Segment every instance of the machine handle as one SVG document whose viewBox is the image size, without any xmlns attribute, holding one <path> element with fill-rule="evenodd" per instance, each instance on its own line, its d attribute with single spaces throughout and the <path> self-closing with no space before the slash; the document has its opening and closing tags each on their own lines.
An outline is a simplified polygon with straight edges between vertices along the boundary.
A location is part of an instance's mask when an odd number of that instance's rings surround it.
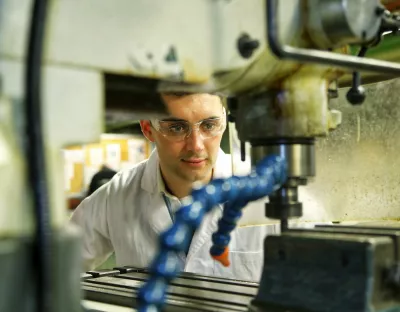
<svg viewBox="0 0 400 312">
<path fill-rule="evenodd" d="M 354 71 L 361 71 L 359 70 L 390 74 L 398 76 L 400 75 L 400 64 L 386 61 L 377 60 L 369 58 L 360 58 L 356 56 L 343 55 L 331 52 L 293 47 L 289 45 L 281 44 L 278 38 L 278 22 L 277 17 L 279 0 L 266 0 L 267 34 L 268 43 L 273 54 L 281 59 L 289 59 L 306 63 L 313 63 L 327 65 L 333 65 L 339 67 L 350 69 Z"/>
</svg>

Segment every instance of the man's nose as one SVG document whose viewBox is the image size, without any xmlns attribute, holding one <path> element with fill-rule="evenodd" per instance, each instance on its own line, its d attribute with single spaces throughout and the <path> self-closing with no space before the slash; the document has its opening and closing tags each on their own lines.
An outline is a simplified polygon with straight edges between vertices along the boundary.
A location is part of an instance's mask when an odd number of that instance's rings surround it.
<svg viewBox="0 0 400 312">
<path fill-rule="evenodd" d="M 194 128 L 191 132 L 186 141 L 187 141 L 188 149 L 189 149 L 193 151 L 200 151 L 204 149 L 204 144 L 202 136 L 199 130 L 199 129 Z"/>
</svg>

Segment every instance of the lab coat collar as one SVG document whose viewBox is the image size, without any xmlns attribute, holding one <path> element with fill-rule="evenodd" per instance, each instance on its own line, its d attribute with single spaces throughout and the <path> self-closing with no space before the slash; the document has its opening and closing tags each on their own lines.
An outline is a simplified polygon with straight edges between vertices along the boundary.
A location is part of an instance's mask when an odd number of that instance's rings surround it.
<svg viewBox="0 0 400 312">
<path fill-rule="evenodd" d="M 160 174 L 158 154 L 156 149 L 154 149 L 151 154 L 147 162 L 141 182 L 142 189 L 150 193 L 156 193 L 165 190 L 165 186 L 160 184 L 161 179 Z M 218 178 L 225 178 L 231 176 L 231 172 L 230 157 L 221 150 L 223 149 L 219 149 L 216 163 L 214 167 L 213 179 Z"/>
<path fill-rule="evenodd" d="M 157 150 L 155 149 L 154 149 L 151 154 L 146 163 L 144 171 L 141 182 L 141 185 L 142 189 L 150 193 L 154 193 L 158 190 L 157 175 L 157 171 L 159 167 L 159 163 Z"/>
</svg>

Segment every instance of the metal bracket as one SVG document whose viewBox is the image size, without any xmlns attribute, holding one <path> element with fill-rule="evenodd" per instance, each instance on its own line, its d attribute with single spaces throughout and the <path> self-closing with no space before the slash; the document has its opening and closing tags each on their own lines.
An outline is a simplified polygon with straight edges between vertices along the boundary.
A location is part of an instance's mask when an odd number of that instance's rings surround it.
<svg viewBox="0 0 400 312">
<path fill-rule="evenodd" d="M 366 71 L 375 72 L 400 76 L 400 64 L 391 62 L 378 60 L 367 58 L 360 58 L 356 56 L 342 55 L 340 54 L 312 49 L 307 49 L 294 47 L 280 43 L 278 37 L 278 20 L 277 16 L 278 12 L 278 4 L 279 0 L 266 0 L 267 34 L 268 43 L 273 54 L 281 59 L 288 59 L 308 63 L 313 63 L 325 65 L 330 65 L 350 69 L 354 71 Z"/>
</svg>

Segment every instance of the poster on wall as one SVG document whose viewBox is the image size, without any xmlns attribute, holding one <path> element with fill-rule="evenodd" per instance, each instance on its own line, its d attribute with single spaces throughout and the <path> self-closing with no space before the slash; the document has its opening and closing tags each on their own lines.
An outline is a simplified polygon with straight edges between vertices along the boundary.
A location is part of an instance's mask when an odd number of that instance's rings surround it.
<svg viewBox="0 0 400 312">
<path fill-rule="evenodd" d="M 116 171 L 120 170 L 121 154 L 121 149 L 120 144 L 107 144 L 106 147 L 106 165 L 112 169 Z"/>
<path fill-rule="evenodd" d="M 75 164 L 83 164 L 84 162 L 84 152 L 80 149 L 74 149 L 72 150 L 63 150 L 64 164 L 64 187 L 67 192 L 71 191 L 72 185 L 72 180 L 74 177 L 74 168 Z"/>
<path fill-rule="evenodd" d="M 75 149 L 73 150 L 64 150 L 64 158 L 65 162 L 70 163 L 83 163 L 84 161 L 84 152 L 80 149 Z"/>
<path fill-rule="evenodd" d="M 99 147 L 100 148 L 90 148 L 90 164 L 93 166 L 97 166 L 99 167 L 103 165 L 104 164 L 103 153 L 103 148 Z"/>
<path fill-rule="evenodd" d="M 147 158 L 146 151 L 146 143 L 147 142 L 142 139 L 132 139 L 128 140 L 128 160 L 130 165 L 134 165 L 146 159 Z"/>
<path fill-rule="evenodd" d="M 71 187 L 71 179 L 73 178 L 74 172 L 73 164 L 65 162 L 64 167 L 64 187 L 65 191 L 70 191 Z"/>
</svg>

